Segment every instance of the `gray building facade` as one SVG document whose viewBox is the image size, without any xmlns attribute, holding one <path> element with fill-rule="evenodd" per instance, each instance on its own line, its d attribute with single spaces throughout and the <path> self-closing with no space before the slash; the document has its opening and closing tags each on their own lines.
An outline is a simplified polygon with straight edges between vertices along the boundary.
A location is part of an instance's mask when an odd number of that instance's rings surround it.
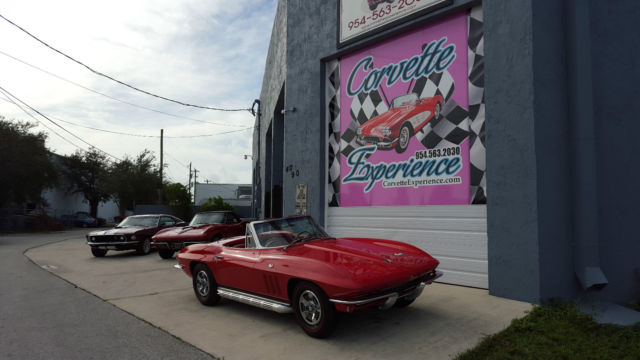
<svg viewBox="0 0 640 360">
<path fill-rule="evenodd" d="M 640 131 L 640 123 L 635 119 L 640 112 L 639 87 L 640 32 L 635 20 L 640 13 L 640 2 L 633 0 L 457 0 L 445 1 L 427 11 L 420 11 L 340 44 L 341 1 L 309 0 L 281 0 L 278 4 L 259 102 L 255 103 L 256 125 L 253 140 L 253 215 L 260 218 L 292 215 L 302 209 L 330 229 L 355 236 L 356 230 L 381 221 L 408 237 L 419 233 L 435 237 L 422 245 L 428 250 L 456 242 L 456 234 L 477 242 L 442 250 L 443 263 L 451 264 L 452 283 L 488 288 L 492 295 L 540 303 L 552 298 L 626 303 L 640 300 L 640 241 L 634 227 L 638 218 L 636 184 L 640 169 L 634 155 L 640 153 L 640 143 L 635 138 Z M 335 199 L 338 192 L 345 196 L 345 182 L 332 179 L 332 170 L 346 162 L 345 128 L 336 131 L 332 115 L 339 103 L 331 103 L 336 91 L 344 91 L 345 83 L 337 85 L 331 71 L 352 55 L 384 43 L 391 43 L 422 28 L 429 29 L 458 16 L 466 16 L 468 27 L 469 103 L 460 105 L 466 110 L 471 145 L 476 137 L 482 146 L 481 161 L 475 165 L 471 159 L 471 194 L 467 205 L 453 204 L 348 207 Z M 482 37 L 474 44 L 473 27 L 481 24 Z M 406 4 L 407 0 L 384 2 L 379 6 Z M 482 125 L 475 130 L 473 122 L 482 117 Z M 363 220 L 359 228 L 346 223 Z M 458 281 L 455 274 L 467 274 Z"/>
</svg>

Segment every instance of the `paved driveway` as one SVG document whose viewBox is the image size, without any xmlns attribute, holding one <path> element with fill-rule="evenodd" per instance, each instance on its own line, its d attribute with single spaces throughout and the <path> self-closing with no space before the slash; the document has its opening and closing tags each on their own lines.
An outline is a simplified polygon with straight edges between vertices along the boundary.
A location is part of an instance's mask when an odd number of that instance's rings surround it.
<svg viewBox="0 0 640 360">
<path fill-rule="evenodd" d="M 383 358 L 406 359 L 447 359 L 475 345 L 485 336 L 503 330 L 513 318 L 522 316 L 531 308 L 529 304 L 490 296 L 486 290 L 439 284 L 428 286 L 420 297 L 408 308 L 384 311 L 372 310 L 341 316 L 335 332 L 330 339 L 320 340 L 309 337 L 299 329 L 292 314 L 280 314 L 225 300 L 215 307 L 203 307 L 194 296 L 190 278 L 180 271 L 173 268 L 176 260 L 162 260 L 156 253 L 146 256 L 138 256 L 133 252 L 109 252 L 105 258 L 94 258 L 83 238 L 75 238 L 29 250 L 26 255 L 35 262 L 57 275 L 132 314 L 217 357 L 228 359 L 360 359 Z"/>
</svg>

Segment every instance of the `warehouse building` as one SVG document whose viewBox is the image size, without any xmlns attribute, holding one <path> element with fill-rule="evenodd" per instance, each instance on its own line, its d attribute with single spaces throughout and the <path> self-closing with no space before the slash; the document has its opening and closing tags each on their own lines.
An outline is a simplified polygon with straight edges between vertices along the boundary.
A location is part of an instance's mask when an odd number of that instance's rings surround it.
<svg viewBox="0 0 640 360">
<path fill-rule="evenodd" d="M 278 4 L 260 98 L 253 107 L 256 118 L 253 146 L 253 215 L 260 218 L 309 213 L 333 235 L 387 238 L 408 242 L 428 251 L 441 261 L 442 282 L 488 289 L 492 295 L 533 302 L 556 298 L 623 303 L 640 300 L 640 243 L 636 233 L 639 167 L 634 154 L 640 153 L 640 122 L 635 119 L 640 112 L 638 67 L 640 36 L 634 21 L 640 10 L 637 1 L 537 0 L 281 0 Z"/>
</svg>

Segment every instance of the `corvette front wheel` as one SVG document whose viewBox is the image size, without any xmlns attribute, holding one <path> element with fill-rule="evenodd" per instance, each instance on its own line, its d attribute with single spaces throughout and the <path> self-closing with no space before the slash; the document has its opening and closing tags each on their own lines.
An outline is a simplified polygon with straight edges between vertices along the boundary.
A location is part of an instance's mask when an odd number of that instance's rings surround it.
<svg viewBox="0 0 640 360">
<path fill-rule="evenodd" d="M 296 286 L 293 293 L 293 304 L 297 322 L 302 329 L 310 336 L 318 338 L 328 337 L 335 327 L 336 321 L 336 312 L 334 306 L 330 302 L 328 296 L 317 286 L 311 283 L 303 282 Z"/>
<path fill-rule="evenodd" d="M 213 276 L 209 268 L 205 264 L 199 263 L 194 268 L 192 272 L 193 276 L 192 282 L 195 294 L 199 301 L 204 305 L 211 306 L 215 305 L 220 301 L 220 297 L 217 293 L 217 285 Z"/>
</svg>

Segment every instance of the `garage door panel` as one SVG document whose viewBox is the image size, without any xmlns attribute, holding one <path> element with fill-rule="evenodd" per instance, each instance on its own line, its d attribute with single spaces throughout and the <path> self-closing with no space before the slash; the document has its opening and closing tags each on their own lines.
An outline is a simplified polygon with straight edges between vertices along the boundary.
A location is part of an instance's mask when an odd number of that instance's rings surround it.
<svg viewBox="0 0 640 360">
<path fill-rule="evenodd" d="M 481 205 L 461 206 L 385 207 L 355 207 L 329 208 L 327 212 L 326 226 L 329 233 L 337 237 L 364 237 L 392 239 L 409 243 L 428 252 L 441 261 L 440 269 L 447 274 L 441 278 L 441 282 L 484 288 L 488 287 L 487 237 L 486 228 L 486 205 Z"/>
<path fill-rule="evenodd" d="M 380 218 L 359 218 L 357 222 L 359 226 L 369 227 L 374 228 L 379 227 L 381 221 L 384 222 L 393 221 L 398 228 L 407 229 L 439 231 L 447 231 L 454 228 L 459 231 L 481 232 L 486 233 L 486 219 L 467 218 L 463 219 L 430 217 L 423 218 L 417 217 L 384 217 Z M 353 219 L 347 218 L 337 218 L 332 220 L 331 226 L 348 228 L 352 227 Z"/>
</svg>

